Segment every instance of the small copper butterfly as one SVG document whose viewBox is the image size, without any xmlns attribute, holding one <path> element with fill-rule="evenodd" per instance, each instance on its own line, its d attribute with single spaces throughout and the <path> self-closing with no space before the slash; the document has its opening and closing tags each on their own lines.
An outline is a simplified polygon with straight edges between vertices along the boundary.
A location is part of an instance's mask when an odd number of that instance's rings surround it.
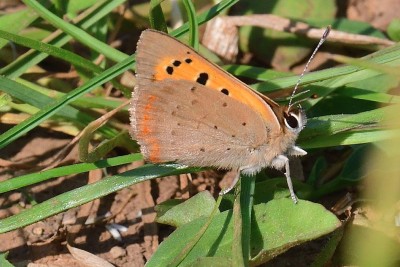
<svg viewBox="0 0 400 267">
<path fill-rule="evenodd" d="M 299 133 L 306 124 L 306 116 L 302 109 L 279 105 L 269 98 L 253 90 L 237 79 L 200 55 L 190 47 L 164 33 L 153 30 L 145 30 L 141 35 L 137 46 L 136 57 L 137 62 L 136 69 L 137 84 L 134 91 L 130 109 L 131 129 L 131 136 L 138 141 L 145 159 L 153 163 L 174 162 L 190 166 L 209 167 L 238 170 L 238 175 L 231 187 L 223 191 L 223 194 L 233 188 L 241 173 L 251 176 L 266 167 L 284 169 L 292 200 L 297 203 L 290 176 L 288 155 L 302 156 L 307 153 L 294 144 Z"/>
</svg>

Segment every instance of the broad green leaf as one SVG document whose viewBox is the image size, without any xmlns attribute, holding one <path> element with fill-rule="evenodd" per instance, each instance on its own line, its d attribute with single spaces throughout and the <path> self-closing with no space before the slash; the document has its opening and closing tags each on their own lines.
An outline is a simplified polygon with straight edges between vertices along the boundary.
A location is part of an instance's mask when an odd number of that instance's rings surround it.
<svg viewBox="0 0 400 267">
<path fill-rule="evenodd" d="M 331 232 L 340 226 L 340 221 L 331 213 L 324 209 L 321 205 L 305 201 L 300 201 L 296 206 L 291 199 L 277 199 L 267 203 L 259 204 L 254 206 L 254 219 L 252 222 L 252 231 L 251 235 L 252 247 L 251 255 L 253 256 L 252 265 L 260 264 L 285 251 L 294 246 L 321 236 Z M 179 266 L 190 266 L 203 257 L 222 257 L 226 259 L 232 259 L 231 248 L 233 242 L 242 242 L 237 240 L 233 240 L 233 224 L 232 211 L 225 211 L 215 216 L 209 227 L 202 237 Z M 195 236 L 207 219 L 207 218 L 196 220 L 190 223 L 183 225 L 170 235 L 169 238 L 163 241 L 156 252 L 147 264 L 147 266 L 167 266 L 182 249 L 192 236 Z"/>
<path fill-rule="evenodd" d="M 171 206 L 171 202 L 163 203 L 156 206 L 157 216 L 156 221 L 159 223 L 167 224 L 172 226 L 179 227 L 201 217 L 206 217 L 210 215 L 213 209 L 215 204 L 215 200 L 208 190 L 206 190 L 199 193 L 180 204 Z M 172 201 L 176 204 L 177 201 Z"/>
</svg>

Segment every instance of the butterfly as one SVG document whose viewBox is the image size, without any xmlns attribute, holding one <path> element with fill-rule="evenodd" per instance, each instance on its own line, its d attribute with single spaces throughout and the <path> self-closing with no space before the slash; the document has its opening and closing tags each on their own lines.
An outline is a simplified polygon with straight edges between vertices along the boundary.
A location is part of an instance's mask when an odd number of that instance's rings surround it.
<svg viewBox="0 0 400 267">
<path fill-rule="evenodd" d="M 222 192 L 225 193 L 234 187 L 241 173 L 252 176 L 267 167 L 284 170 L 291 196 L 294 202 L 297 203 L 290 176 L 288 155 L 300 156 L 308 154 L 294 143 L 306 123 L 306 115 L 301 108 L 290 106 L 281 106 L 269 98 L 253 90 L 242 82 L 203 57 L 187 45 L 164 33 L 153 30 L 144 30 L 137 44 L 136 59 L 136 84 L 130 105 L 131 135 L 140 145 L 140 150 L 146 160 L 155 163 L 174 162 L 190 166 L 207 167 L 215 167 L 220 169 L 237 170 L 237 176 L 231 186 Z"/>
</svg>

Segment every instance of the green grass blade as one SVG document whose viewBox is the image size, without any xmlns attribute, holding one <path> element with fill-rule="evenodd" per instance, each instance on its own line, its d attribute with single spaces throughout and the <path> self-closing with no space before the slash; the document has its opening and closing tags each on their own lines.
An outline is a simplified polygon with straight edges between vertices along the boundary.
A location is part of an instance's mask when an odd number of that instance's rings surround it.
<svg viewBox="0 0 400 267">
<path fill-rule="evenodd" d="M 65 166 L 52 169 L 35 173 L 24 175 L 3 181 L 0 182 L 0 193 L 4 193 L 7 192 L 48 180 L 49 179 L 58 177 L 63 176 L 77 174 L 82 173 L 101 168 L 105 168 L 113 166 L 117 166 L 135 161 L 141 160 L 143 158 L 141 154 L 128 154 L 130 155 L 121 156 L 98 161 L 93 163 L 82 163 Z"/>
<path fill-rule="evenodd" d="M 30 9 L 25 9 L 14 13 L 6 14 L 0 16 L 0 29 L 9 31 L 14 33 L 18 33 L 22 30 L 29 26 L 32 22 L 38 18 L 38 15 Z M 0 49 L 4 47 L 8 42 L 4 40 L 0 40 Z M 43 2 L 45 1 L 40 1 Z"/>
<path fill-rule="evenodd" d="M 63 60 L 70 63 L 76 67 L 89 71 L 95 74 L 102 73 L 103 69 L 89 60 L 67 50 L 45 43 L 13 34 L 11 33 L 0 30 L 0 38 L 3 38 L 13 42 L 30 48 L 55 57 Z M 118 83 L 112 80 L 113 85 L 123 91 L 125 95 L 130 95 L 130 90 L 124 87 Z"/>
<path fill-rule="evenodd" d="M 246 262 L 246 267 L 248 264 L 248 260 L 250 259 L 251 245 L 251 234 L 252 230 L 251 226 L 252 222 L 252 211 L 253 207 L 256 176 L 254 175 L 252 176 L 245 176 L 241 177 L 241 185 L 240 206 L 242 217 L 242 235 L 241 242 L 242 246 L 243 256 Z"/>
<path fill-rule="evenodd" d="M 117 50 L 93 37 L 83 30 L 61 19 L 52 13 L 47 9 L 34 0 L 22 0 L 25 4 L 33 9 L 43 18 L 52 24 L 57 28 L 72 36 L 75 39 L 83 44 L 87 45 L 87 46 L 110 59 L 116 62 L 122 61 L 127 58 L 127 55 Z"/>
<path fill-rule="evenodd" d="M 161 3 L 165 0 L 151 0 L 150 3 L 149 19 L 151 28 L 167 33 L 168 32 L 167 25 L 161 6 Z"/>
<path fill-rule="evenodd" d="M 92 62 L 76 54 L 64 49 L 31 39 L 0 30 L 0 37 L 18 44 L 47 54 L 61 59 L 74 65 L 91 71 L 95 73 L 100 73 L 103 69 Z"/>
<path fill-rule="evenodd" d="M 0 220 L 0 233 L 11 231 L 25 226 L 44 219 L 51 216 L 67 210 L 84 204 L 88 202 L 102 197 L 126 187 L 148 180 L 159 177 L 179 174 L 194 171 L 194 169 L 180 169 L 173 165 L 162 165 L 157 166 L 151 165 L 146 165 L 133 170 L 132 170 L 103 179 L 95 183 L 88 185 L 69 191 L 58 196 L 38 204 L 31 208 L 23 211 L 16 215 Z"/>
<path fill-rule="evenodd" d="M 54 102 L 54 99 L 25 85 L 21 83 L 21 79 L 19 79 L 20 82 L 13 81 L 5 77 L 0 77 L 0 84 L 2 91 L 10 95 L 14 98 L 33 106 L 39 109 L 45 107 Z M 66 105 L 58 110 L 56 114 L 57 118 L 60 118 L 74 123 L 83 128 L 85 126 L 89 123 L 94 120 L 94 117 L 76 109 L 76 108 Z M 99 130 L 105 137 L 110 138 L 116 135 L 117 131 L 107 126 L 100 128 Z M 5 136 L 0 135 L 0 140 Z M 27 82 L 23 81 L 24 83 L 28 84 Z"/>
<path fill-rule="evenodd" d="M 225 11 L 233 5 L 237 3 L 240 0 L 223 0 L 206 11 L 197 16 L 198 25 L 201 25 L 215 17 L 221 13 Z M 185 23 L 180 27 L 170 32 L 170 35 L 176 37 L 180 37 L 189 31 L 189 23 Z"/>
<path fill-rule="evenodd" d="M 332 146 L 356 144 L 372 142 L 384 139 L 390 137 L 391 131 L 384 130 L 384 126 L 379 124 L 386 115 L 396 110 L 397 106 L 389 106 L 386 107 L 350 115 L 332 115 L 312 118 L 308 121 L 307 126 L 300 134 L 298 142 L 302 147 L 307 148 L 327 147 Z"/>
<path fill-rule="evenodd" d="M 244 229 L 243 224 L 243 213 L 241 209 L 242 208 L 241 203 L 242 198 L 241 189 L 241 185 L 242 181 L 241 179 L 236 187 L 234 194 L 235 196 L 233 208 L 233 240 L 231 248 L 231 252 L 232 266 L 235 267 L 247 267 L 248 265 L 249 256 L 245 253 L 243 245 L 244 241 L 243 234 Z"/>
<path fill-rule="evenodd" d="M 301 84 L 303 86 L 311 83 L 320 82 L 316 85 L 320 87 L 334 88 L 335 89 L 346 84 L 357 81 L 366 77 L 371 77 L 371 75 L 377 75 L 381 73 L 361 68 L 357 66 L 345 66 L 341 67 L 331 68 L 306 74 L 303 78 Z M 365 59 L 370 59 L 371 62 L 375 64 L 381 64 L 391 66 L 398 66 L 400 63 L 400 45 L 395 45 L 395 46 L 384 49 L 366 56 Z M 291 77 L 287 77 L 279 78 L 264 82 L 253 84 L 251 87 L 256 90 L 262 92 L 268 92 L 278 90 L 284 88 L 292 88 L 296 83 L 298 79 L 298 76 L 293 76 Z M 326 91 L 323 95 L 328 95 L 331 91 Z M 319 95 L 320 92 L 316 91 Z M 307 90 L 307 87 L 303 88 Z"/>
<path fill-rule="evenodd" d="M 236 266 L 249 266 L 250 255 L 251 247 L 251 235 L 252 227 L 251 229 L 252 214 L 256 176 L 241 176 L 240 181 L 236 189 L 235 194 L 235 198 L 233 211 L 234 225 L 234 241 L 232 244 L 232 263 Z"/>
<path fill-rule="evenodd" d="M 380 129 L 382 130 L 376 130 L 350 131 L 337 134 L 333 135 L 328 138 L 324 137 L 318 137 L 308 141 L 304 146 L 301 147 L 308 148 L 315 148 L 332 147 L 342 145 L 352 145 L 359 144 L 372 143 L 392 138 L 395 136 L 400 135 L 400 130 L 386 130 Z"/>
<path fill-rule="evenodd" d="M 187 13 L 189 25 L 189 45 L 193 47 L 195 51 L 198 51 L 199 47 L 198 27 L 198 23 L 195 11 L 195 8 L 191 0 L 183 0 L 184 5 Z"/>
<path fill-rule="evenodd" d="M 89 9 L 81 13 L 77 18 L 73 20 L 77 25 L 83 29 L 87 29 L 109 13 L 118 6 L 125 1 L 123 0 L 116 0 L 112 1 L 104 0 L 95 5 Z M 47 57 L 48 55 L 34 50 L 30 50 L 16 60 L 0 70 L 0 74 L 6 76 L 10 78 L 15 78 L 26 72 L 26 70 L 33 66 L 37 64 Z M 62 32 L 61 30 L 57 30 L 47 38 L 43 41 L 55 46 L 60 47 L 62 46 L 72 39 L 70 36 Z"/>
<path fill-rule="evenodd" d="M 69 93 L 54 102 L 55 103 L 44 108 L 36 114 L 18 125 L 12 128 L 6 132 L 0 135 L 0 149 L 4 147 L 12 142 L 38 125 L 43 121 L 51 116 L 57 112 L 66 105 L 70 103 L 80 97 L 84 94 L 110 80 L 132 67 L 134 61 L 133 57 L 129 57 L 123 61 L 108 69 L 82 86 L 75 89 Z"/>
</svg>

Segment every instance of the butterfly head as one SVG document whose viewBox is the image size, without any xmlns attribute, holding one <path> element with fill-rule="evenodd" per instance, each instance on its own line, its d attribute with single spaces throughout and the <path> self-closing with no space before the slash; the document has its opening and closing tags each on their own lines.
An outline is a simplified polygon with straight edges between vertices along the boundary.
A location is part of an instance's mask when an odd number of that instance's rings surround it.
<svg viewBox="0 0 400 267">
<path fill-rule="evenodd" d="M 283 113 L 283 121 L 286 129 L 293 133 L 298 134 L 299 134 L 301 130 L 305 127 L 307 120 L 306 115 L 304 111 L 300 106 L 296 108 L 293 108 L 293 106 L 291 107 L 284 108 Z"/>
</svg>

